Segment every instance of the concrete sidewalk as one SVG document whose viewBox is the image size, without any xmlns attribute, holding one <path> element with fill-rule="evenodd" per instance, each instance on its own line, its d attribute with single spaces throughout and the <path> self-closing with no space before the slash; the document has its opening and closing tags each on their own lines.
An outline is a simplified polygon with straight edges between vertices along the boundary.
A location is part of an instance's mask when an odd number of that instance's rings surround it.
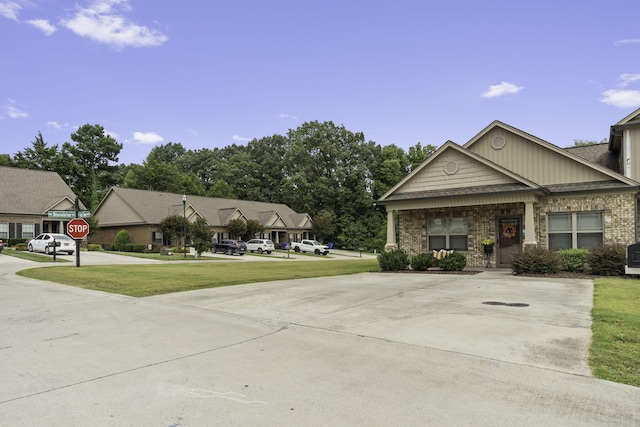
<svg viewBox="0 0 640 427">
<path fill-rule="evenodd" d="M 586 360 L 590 337 L 591 281 L 585 280 L 520 278 L 500 269 L 472 275 L 370 273 L 347 276 L 251 284 L 138 299 L 63 286 L 14 276 L 0 255 L 0 426 L 110 426 L 135 425 L 208 426 L 212 425 L 293 426 L 423 426 L 427 425 L 520 426 L 640 426 L 640 389 L 591 378 Z M 487 302 L 518 303 L 529 306 L 483 304 Z"/>
</svg>

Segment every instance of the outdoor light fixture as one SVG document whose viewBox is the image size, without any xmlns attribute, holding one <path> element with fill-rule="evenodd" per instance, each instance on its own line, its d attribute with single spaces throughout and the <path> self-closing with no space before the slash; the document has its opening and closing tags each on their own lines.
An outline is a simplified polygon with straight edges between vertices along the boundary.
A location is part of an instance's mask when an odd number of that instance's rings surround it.
<svg viewBox="0 0 640 427">
<path fill-rule="evenodd" d="M 186 260 L 186 202 L 187 198 L 186 195 L 182 195 L 183 209 L 183 249 L 184 257 Z"/>
</svg>

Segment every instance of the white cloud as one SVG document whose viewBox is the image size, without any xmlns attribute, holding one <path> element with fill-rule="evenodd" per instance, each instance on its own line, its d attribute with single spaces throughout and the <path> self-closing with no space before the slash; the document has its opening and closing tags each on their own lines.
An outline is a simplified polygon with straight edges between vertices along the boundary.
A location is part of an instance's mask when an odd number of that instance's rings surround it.
<svg viewBox="0 0 640 427">
<path fill-rule="evenodd" d="M 17 21 L 18 19 L 18 12 L 23 8 L 19 3 L 8 1 L 10 2 L 0 2 L 0 16 L 4 16 L 5 18 Z"/>
<path fill-rule="evenodd" d="M 56 121 L 48 121 L 47 124 L 47 126 L 49 126 L 59 130 L 59 129 L 70 128 L 70 125 L 67 123 L 62 124 Z"/>
<path fill-rule="evenodd" d="M 619 78 L 621 81 L 619 85 L 621 87 L 625 87 L 627 86 L 631 83 L 636 81 L 640 81 L 640 74 L 623 73 Z"/>
<path fill-rule="evenodd" d="M 4 108 L 6 115 L 10 118 L 19 119 L 28 117 L 28 114 L 25 112 L 12 105 L 9 105 Z"/>
<path fill-rule="evenodd" d="M 49 23 L 48 20 L 42 19 L 35 19 L 26 21 L 29 24 L 43 32 L 45 35 L 50 36 L 57 30 L 56 27 Z"/>
<path fill-rule="evenodd" d="M 295 116 L 285 113 L 280 113 L 279 117 L 283 119 L 292 119 L 297 120 L 299 119 Z"/>
<path fill-rule="evenodd" d="M 153 144 L 164 141 L 164 138 L 154 132 L 133 132 L 133 140 L 139 143 L 144 144 Z"/>
<path fill-rule="evenodd" d="M 129 0 L 97 0 L 88 7 L 80 9 L 72 19 L 61 21 L 64 26 L 81 37 L 87 37 L 95 41 L 119 48 L 130 47 L 148 47 L 161 45 L 168 40 L 167 36 L 158 31 L 137 24 L 128 20 L 122 13 L 130 10 Z"/>
<path fill-rule="evenodd" d="M 600 101 L 606 104 L 622 108 L 629 108 L 636 107 L 640 106 L 640 90 L 622 90 L 612 89 L 606 91 L 602 93 L 603 97 Z"/>
<path fill-rule="evenodd" d="M 621 39 L 623 40 L 618 40 L 614 42 L 614 45 L 634 44 L 640 44 L 640 39 Z"/>
<path fill-rule="evenodd" d="M 250 138 L 245 138 L 238 135 L 233 135 L 232 138 L 234 141 L 245 142 L 249 141 L 252 139 Z"/>
<path fill-rule="evenodd" d="M 487 98 L 492 98 L 511 94 L 515 94 L 521 91 L 524 87 L 516 86 L 515 84 L 506 82 L 501 82 L 500 84 L 494 85 L 489 86 L 488 90 L 481 95 L 482 97 Z"/>
</svg>

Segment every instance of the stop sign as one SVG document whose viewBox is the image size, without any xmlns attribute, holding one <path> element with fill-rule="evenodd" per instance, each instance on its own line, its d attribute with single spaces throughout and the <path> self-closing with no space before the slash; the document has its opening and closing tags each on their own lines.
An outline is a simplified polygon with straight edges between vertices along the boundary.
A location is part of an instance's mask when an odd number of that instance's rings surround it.
<svg viewBox="0 0 640 427">
<path fill-rule="evenodd" d="M 74 239 L 82 239 L 88 235 L 89 231 L 89 225 L 85 219 L 81 218 L 74 218 L 68 222 L 67 227 L 67 234 Z"/>
</svg>

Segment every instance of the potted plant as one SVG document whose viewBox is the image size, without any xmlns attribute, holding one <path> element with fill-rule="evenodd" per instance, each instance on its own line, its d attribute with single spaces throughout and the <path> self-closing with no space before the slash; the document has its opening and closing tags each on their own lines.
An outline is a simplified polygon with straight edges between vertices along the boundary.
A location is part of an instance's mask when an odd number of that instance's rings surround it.
<svg viewBox="0 0 640 427">
<path fill-rule="evenodd" d="M 491 239 L 484 239 L 482 242 L 483 247 L 484 249 L 484 253 L 487 254 L 492 254 L 493 252 L 495 242 Z"/>
</svg>

